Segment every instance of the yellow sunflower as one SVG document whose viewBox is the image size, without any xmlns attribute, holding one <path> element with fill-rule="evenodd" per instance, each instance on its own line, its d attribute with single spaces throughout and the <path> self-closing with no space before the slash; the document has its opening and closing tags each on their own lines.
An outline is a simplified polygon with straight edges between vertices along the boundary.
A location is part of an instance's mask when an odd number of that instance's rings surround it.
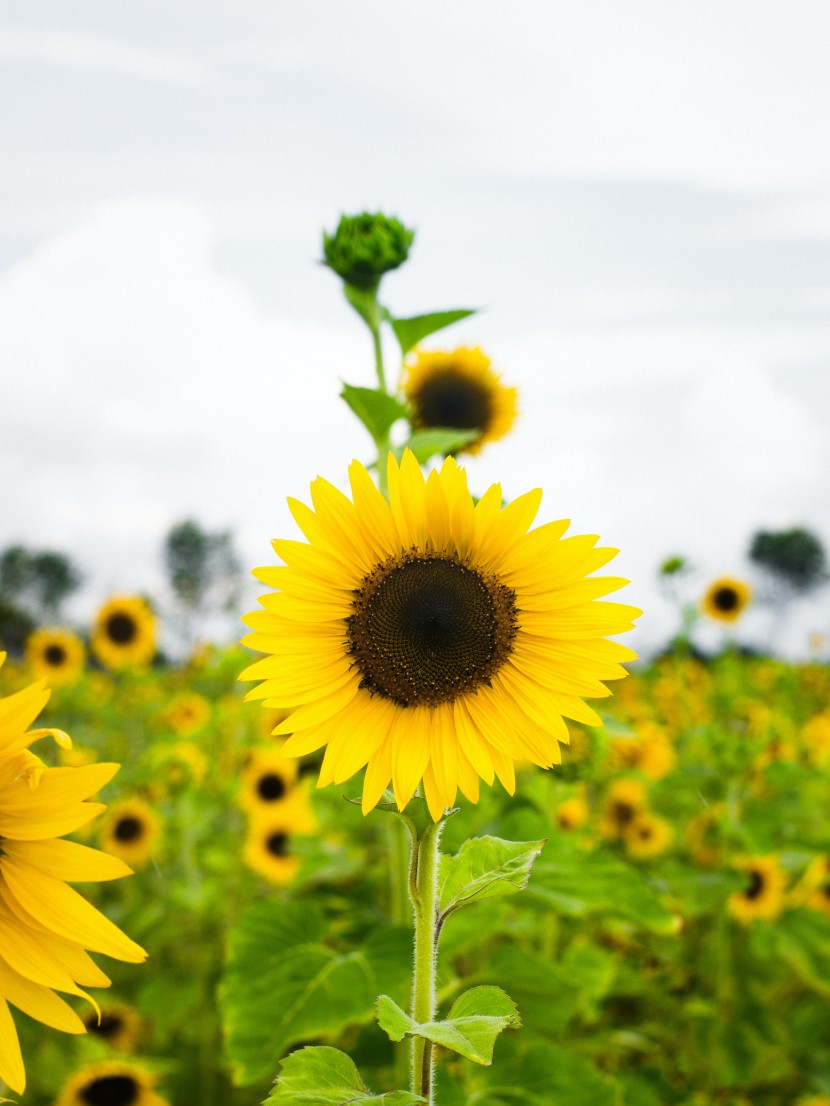
<svg viewBox="0 0 830 1106">
<path fill-rule="evenodd" d="M 295 836 L 309 835 L 315 832 L 317 825 L 306 802 L 287 804 L 251 819 L 242 857 L 249 867 L 275 885 L 283 885 L 291 882 L 299 869 L 300 861 L 293 848 L 293 840 Z"/>
<path fill-rule="evenodd" d="M 669 847 L 673 839 L 673 830 L 670 824 L 664 819 L 648 811 L 639 811 L 626 829 L 624 835 L 624 842 L 627 853 L 635 859 L 650 859 L 664 853 Z"/>
<path fill-rule="evenodd" d="M 496 775 L 512 794 L 515 761 L 529 761 L 546 768 L 560 762 L 559 742 L 569 741 L 563 715 L 590 725 L 601 725 L 600 717 L 581 700 L 610 694 L 602 682 L 626 675 L 620 663 L 635 656 L 629 648 L 603 638 L 631 628 L 637 608 L 595 600 L 628 582 L 618 577 L 586 578 L 616 555 L 616 549 L 595 549 L 596 536 L 563 538 L 568 522 L 554 522 L 529 530 L 540 503 L 541 491 L 529 492 L 502 509 L 502 488 L 494 484 L 474 505 L 464 473 L 452 457 L 426 478 L 408 450 L 399 465 L 389 456 L 387 503 L 359 461 L 349 467 L 353 501 L 320 477 L 310 487 L 314 510 L 293 499 L 288 503 L 308 542 L 275 541 L 273 546 L 285 565 L 256 570 L 255 575 L 278 592 L 261 597 L 263 609 L 245 617 L 253 630 L 244 643 L 270 656 L 251 665 L 240 678 L 265 680 L 247 697 L 262 699 L 266 707 L 296 707 L 274 733 L 291 733 L 280 752 L 297 757 L 327 746 L 317 786 L 343 782 L 367 765 L 362 797 L 364 814 L 376 805 L 391 780 L 398 806 L 404 808 L 421 780 L 432 817 L 439 820 L 460 789 L 473 802 L 478 800 L 480 776 L 490 785 Z"/>
<path fill-rule="evenodd" d="M 26 662 L 34 678 L 45 678 L 52 687 L 67 686 L 75 683 L 83 671 L 86 657 L 86 651 L 82 641 L 71 631 L 58 628 L 41 628 L 33 632 L 26 641 L 25 654 Z"/>
<path fill-rule="evenodd" d="M 403 390 L 410 407 L 413 428 L 419 430 L 446 428 L 475 431 L 478 435 L 462 449 L 469 454 L 477 453 L 487 442 L 499 440 L 509 432 L 517 416 L 517 392 L 515 388 L 503 386 L 499 375 L 492 371 L 490 359 L 478 348 L 460 348 L 450 352 L 417 352 L 405 367 Z"/>
<path fill-rule="evenodd" d="M 92 633 L 91 646 L 96 657 L 107 668 L 118 671 L 130 668 L 142 668 L 151 661 L 156 651 L 156 619 L 146 601 L 139 596 L 112 596 L 98 611 Z"/>
<path fill-rule="evenodd" d="M 153 856 L 161 830 L 161 821 L 158 815 L 149 805 L 139 798 L 127 798 L 111 806 L 102 822 L 99 833 L 99 842 L 102 849 L 138 869 L 145 867 Z"/>
<path fill-rule="evenodd" d="M 299 771 L 296 760 L 283 757 L 279 749 L 264 748 L 253 750 L 243 771 L 239 801 L 241 808 L 250 812 L 261 811 L 285 802 L 290 798 Z"/>
<path fill-rule="evenodd" d="M 88 1065 L 73 1075 L 64 1085 L 55 1101 L 55 1106 L 170 1106 L 169 1101 L 155 1093 L 157 1077 L 126 1061 L 110 1060 Z"/>
<path fill-rule="evenodd" d="M 747 925 L 757 918 L 773 920 L 779 915 L 784 905 L 784 893 L 786 878 L 776 856 L 753 856 L 736 859 L 732 865 L 745 874 L 746 878 L 745 887 L 729 896 L 728 905 L 730 913 L 743 924 Z"/>
<path fill-rule="evenodd" d="M 575 795 L 564 800 L 557 806 L 555 815 L 556 823 L 560 830 L 571 831 L 580 829 L 587 823 L 590 812 L 588 805 L 584 797 L 580 795 Z"/>
<path fill-rule="evenodd" d="M 88 1032 L 102 1040 L 114 1050 L 124 1052 L 133 1052 L 141 1036 L 143 1025 L 142 1017 L 135 1008 L 126 1004 L 113 1002 L 101 1004 L 100 1013 L 91 1009 L 83 1015 L 82 1020 Z"/>
<path fill-rule="evenodd" d="M 736 621 L 750 602 L 752 597 L 751 588 L 745 582 L 729 577 L 723 577 L 714 581 L 705 592 L 701 604 L 702 612 L 711 618 L 726 623 L 732 623 Z"/>
<path fill-rule="evenodd" d="M 87 949 L 133 963 L 144 961 L 146 953 L 64 881 L 83 882 L 116 879 L 130 873 L 121 860 L 59 837 L 79 829 L 106 808 L 101 804 L 85 801 L 113 777 L 119 765 L 111 764 L 50 768 L 29 751 L 30 744 L 48 734 L 66 746 L 70 739 L 59 730 L 27 730 L 50 696 L 42 680 L 15 694 L 0 699 L 0 1078 L 19 1094 L 25 1089 L 25 1071 L 9 1003 L 48 1026 L 72 1033 L 85 1032 L 81 1019 L 55 992 L 87 997 L 81 987 L 108 986 L 110 981 L 88 956 Z"/>
<path fill-rule="evenodd" d="M 599 828 L 601 835 L 608 840 L 618 840 L 624 837 L 636 818 L 646 808 L 646 789 L 642 782 L 634 779 L 622 778 L 613 781 L 607 791 L 601 814 Z"/>
<path fill-rule="evenodd" d="M 174 733 L 180 736 L 190 736 L 196 733 L 206 725 L 211 716 L 211 706 L 207 699 L 196 693 L 186 693 L 175 697 L 164 712 L 164 721 Z"/>
</svg>

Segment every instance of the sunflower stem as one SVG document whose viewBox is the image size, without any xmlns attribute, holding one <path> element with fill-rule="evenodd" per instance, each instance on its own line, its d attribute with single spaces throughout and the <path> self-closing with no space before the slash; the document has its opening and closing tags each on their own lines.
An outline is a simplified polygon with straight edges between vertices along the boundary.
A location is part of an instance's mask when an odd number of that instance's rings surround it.
<svg viewBox="0 0 830 1106">
<path fill-rule="evenodd" d="M 409 877 L 409 887 L 414 916 L 414 975 L 412 997 L 412 1017 L 418 1024 L 434 1020 L 436 1004 L 435 984 L 437 939 L 437 904 L 436 900 L 439 851 L 438 847 L 442 827 L 439 823 L 428 826 L 420 836 L 413 832 Z M 430 1042 L 415 1036 L 412 1047 L 412 1094 L 424 1096 L 429 1106 L 433 1106 L 433 1048 Z"/>
</svg>

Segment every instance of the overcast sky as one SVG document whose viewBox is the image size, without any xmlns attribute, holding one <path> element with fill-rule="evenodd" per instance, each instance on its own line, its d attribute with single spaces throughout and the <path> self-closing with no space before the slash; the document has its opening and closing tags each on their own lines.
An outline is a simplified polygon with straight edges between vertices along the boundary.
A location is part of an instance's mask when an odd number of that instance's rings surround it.
<svg viewBox="0 0 830 1106">
<path fill-rule="evenodd" d="M 233 528 L 243 564 L 268 561 L 270 537 L 292 532 L 285 495 L 304 496 L 318 471 L 342 486 L 350 458 L 371 459 L 371 443 L 337 396 L 340 381 L 372 384 L 369 341 L 342 301 L 336 278 L 318 264 L 321 232 L 344 211 L 382 208 L 418 228 L 410 264 L 385 282 L 385 300 L 397 313 L 480 305 L 482 314 L 447 333 L 446 342 L 482 345 L 520 393 L 522 416 L 513 434 L 468 465 L 474 490 L 500 479 L 508 496 L 542 485 L 542 519 L 565 517 L 623 550 L 616 570 L 633 578 L 628 598 L 647 609 L 637 639 L 644 649 L 659 643 L 671 622 L 654 586 L 656 565 L 669 553 L 685 552 L 699 569 L 692 592 L 720 573 L 746 574 L 745 552 L 753 530 L 802 524 L 817 531 L 829 547 L 830 283 L 830 7 L 825 0 L 596 0 L 452 1 L 340 0 L 143 0 L 139 5 L 83 0 L 4 0 L 0 25 L 0 350 L 4 383 L 0 417 L 0 548 L 14 541 L 71 552 L 89 577 L 73 613 L 85 618 L 111 590 L 159 589 L 161 543 L 169 525 L 191 515 L 208 527 Z M 787 647 L 803 654 L 808 631 L 830 632 L 827 591 L 797 612 Z M 765 614 L 757 611 L 743 633 L 764 636 Z"/>
</svg>

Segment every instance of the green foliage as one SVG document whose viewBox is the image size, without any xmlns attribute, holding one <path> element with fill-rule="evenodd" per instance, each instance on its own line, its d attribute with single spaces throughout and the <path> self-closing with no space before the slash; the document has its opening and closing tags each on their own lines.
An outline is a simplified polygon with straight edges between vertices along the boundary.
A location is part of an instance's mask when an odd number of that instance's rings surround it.
<svg viewBox="0 0 830 1106">
<path fill-rule="evenodd" d="M 526 888 L 534 862 L 545 844 L 544 840 L 531 842 L 512 842 L 493 837 L 481 837 L 467 840 L 455 856 L 442 855 L 439 863 L 438 886 L 439 914 L 442 920 L 461 907 L 492 898 L 514 894 Z"/>
<path fill-rule="evenodd" d="M 621 1106 L 618 1090 L 614 1082 L 599 1073 L 593 1065 L 563 1047 L 548 1043 L 532 1045 L 522 1056 L 519 1063 L 512 1067 L 499 1065 L 487 1073 L 486 1091 L 475 1100 L 483 1106 L 513 1106 L 518 1103 L 527 1106 Z"/>
<path fill-rule="evenodd" d="M 305 1047 L 283 1059 L 280 1074 L 267 1102 L 287 1106 L 415 1106 L 426 1101 L 423 1097 L 400 1090 L 376 1095 L 368 1090 L 349 1056 L 330 1046 Z"/>
<path fill-rule="evenodd" d="M 57 619 L 64 600 L 79 587 L 82 581 L 82 573 L 67 555 L 53 551 L 36 552 L 19 545 L 9 547 L 0 554 L 0 596 L 14 607 L 21 608 L 38 622 Z"/>
<path fill-rule="evenodd" d="M 456 453 L 480 435 L 478 430 L 465 430 L 450 428 L 431 428 L 414 432 L 404 446 L 411 450 L 420 464 L 425 464 L 435 455 L 447 456 Z M 395 452 L 403 453 L 401 448 Z"/>
<path fill-rule="evenodd" d="M 453 1003 L 447 1019 L 418 1024 L 387 996 L 382 994 L 377 1001 L 377 1020 L 393 1041 L 399 1042 L 406 1036 L 418 1036 L 452 1051 L 480 1065 L 492 1064 L 495 1042 L 500 1033 L 508 1027 L 519 1028 L 521 1024 L 516 1005 L 504 991 L 495 986 L 478 986 L 464 993 Z"/>
<path fill-rule="evenodd" d="M 830 997 L 830 918 L 815 911 L 793 910 L 783 916 L 774 930 L 774 939 L 777 953 L 806 985 L 823 995 Z"/>
<path fill-rule="evenodd" d="M 405 927 L 381 926 L 368 933 L 357 949 L 341 951 L 327 945 L 323 913 L 311 903 L 275 904 L 266 900 L 248 909 L 231 932 L 221 997 L 229 1054 L 239 1083 L 252 1083 L 273 1069 L 273 1062 L 299 1041 L 336 1035 L 346 1027 L 370 1020 L 378 993 L 391 987 L 404 999 L 410 975 L 410 933 Z"/>
<path fill-rule="evenodd" d="M 406 260 L 414 238 L 414 231 L 408 230 L 397 218 L 365 212 L 354 216 L 342 215 L 334 234 L 323 233 L 324 264 L 335 272 L 349 285 L 362 290 L 370 290 L 376 288 L 384 274 L 401 266 Z"/>
<path fill-rule="evenodd" d="M 776 581 L 797 593 L 806 593 L 825 581 L 828 576 L 826 555 L 820 539 L 813 533 L 803 528 L 795 528 L 784 531 L 758 531 L 752 539 L 749 554 L 751 560 L 771 574 Z"/>
<path fill-rule="evenodd" d="M 457 309 L 418 315 L 406 318 L 390 318 L 389 320 L 400 345 L 403 357 L 424 338 L 468 317 L 476 313 L 476 309 Z"/>
<path fill-rule="evenodd" d="M 208 532 L 193 520 L 187 520 L 172 527 L 167 534 L 164 543 L 164 560 L 171 589 L 189 616 L 208 613 L 208 607 L 229 611 L 236 602 L 239 584 L 239 565 L 233 547 L 231 532 Z"/>
<path fill-rule="evenodd" d="M 407 418 L 407 409 L 394 397 L 380 390 L 354 386 L 344 383 L 340 396 L 366 428 L 376 443 L 384 439 L 396 421 Z"/>
</svg>

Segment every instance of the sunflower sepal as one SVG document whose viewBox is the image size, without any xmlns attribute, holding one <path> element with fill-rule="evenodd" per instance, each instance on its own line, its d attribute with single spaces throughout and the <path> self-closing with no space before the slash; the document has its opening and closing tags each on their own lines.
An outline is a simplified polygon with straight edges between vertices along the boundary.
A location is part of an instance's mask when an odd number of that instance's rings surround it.
<svg viewBox="0 0 830 1106">
<path fill-rule="evenodd" d="M 384 439 L 396 421 L 408 418 L 408 410 L 400 401 L 382 390 L 355 386 L 343 382 L 340 396 L 365 427 L 376 443 Z"/>
<path fill-rule="evenodd" d="M 405 444 L 393 450 L 399 461 L 406 450 L 411 451 L 420 465 L 424 465 L 435 455 L 447 456 L 460 451 L 481 435 L 477 429 L 465 430 L 454 428 L 430 428 L 414 432 Z"/>
<path fill-rule="evenodd" d="M 376 1016 L 379 1025 L 394 1043 L 400 1042 L 406 1036 L 418 1036 L 433 1045 L 438 1045 L 482 1066 L 491 1066 L 496 1039 L 504 1029 L 521 1027 L 521 1019 L 514 1001 L 499 987 L 487 985 L 475 987 L 461 994 L 451 1007 L 448 1018 L 419 1024 L 386 995 L 379 996 L 376 1008 Z"/>
<path fill-rule="evenodd" d="M 403 318 L 393 318 L 387 314 L 389 322 L 399 343 L 403 357 L 423 339 L 477 313 L 479 309 L 452 309 Z"/>
<path fill-rule="evenodd" d="M 307 1046 L 289 1054 L 281 1062 L 282 1069 L 265 1104 L 276 1103 L 280 1106 L 307 1106 L 312 1101 L 320 1106 L 338 1106 L 346 1101 L 352 1106 L 414 1106 L 428 1101 L 423 1096 L 405 1091 L 396 1091 L 374 1094 L 367 1088 L 351 1058 L 340 1050 L 327 1046 Z"/>
<path fill-rule="evenodd" d="M 460 812 L 461 807 L 447 808 L 437 823 L 430 811 L 426 799 L 421 796 L 414 796 L 401 811 L 391 797 L 391 792 L 387 791 L 385 795 L 390 796 L 387 801 L 379 802 L 374 809 L 392 814 L 405 824 L 411 836 L 416 843 L 421 840 L 427 831 L 444 822 L 454 815 Z M 346 798 L 353 805 L 362 807 L 362 800 Z"/>
<path fill-rule="evenodd" d="M 546 839 L 531 841 L 512 841 L 489 836 L 467 839 L 456 855 L 442 854 L 439 859 L 437 888 L 439 926 L 449 915 L 462 908 L 484 900 L 516 894 L 527 887 L 534 863 L 546 843 Z"/>
</svg>

